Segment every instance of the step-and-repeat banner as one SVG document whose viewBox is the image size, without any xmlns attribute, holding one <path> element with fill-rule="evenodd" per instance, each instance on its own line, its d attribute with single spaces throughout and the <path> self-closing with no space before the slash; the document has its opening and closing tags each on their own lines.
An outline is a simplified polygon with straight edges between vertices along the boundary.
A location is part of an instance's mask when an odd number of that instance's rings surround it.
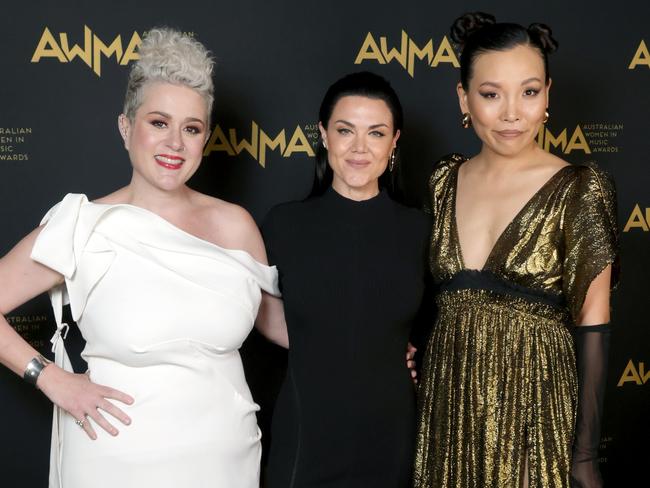
<svg viewBox="0 0 650 488">
<path fill-rule="evenodd" d="M 168 25 L 181 29 L 203 42 L 217 57 L 214 125 L 204 153 L 204 162 L 190 184 L 198 190 L 245 206 L 259 223 L 274 204 L 305 197 L 311 185 L 319 103 L 328 85 L 346 73 L 369 69 L 389 79 L 402 99 L 406 117 L 401 143 L 408 192 L 416 201 L 426 199 L 426 180 L 436 159 L 450 152 L 475 153 L 480 146 L 473 132 L 461 128 L 455 88 L 458 78 L 458 59 L 447 34 L 451 22 L 464 11 L 485 10 L 504 21 L 549 23 L 561 47 L 551 58 L 550 121 L 537 137 L 540 146 L 573 163 L 595 161 L 613 175 L 618 188 L 623 272 L 621 285 L 614 297 L 613 332 L 600 463 L 608 486 L 641 486 L 648 482 L 650 387 L 650 320 L 647 307 L 650 282 L 650 172 L 648 168 L 650 95 L 650 3 L 643 1 L 609 3 L 550 1 L 534 4 L 512 0 L 491 1 L 401 2 L 378 0 L 371 2 L 242 1 L 238 2 L 79 2 L 68 0 L 47 3 L 10 0 L 2 5 L 0 76 L 0 253 L 5 254 L 20 238 L 36 226 L 44 212 L 68 192 L 85 192 L 93 200 L 129 182 L 130 164 L 117 129 L 130 63 L 136 58 L 141 37 L 151 26 Z M 0 373 L 0 470 L 3 487 L 46 487 L 51 408 L 44 396 L 4 369 Z M 243 355 L 253 395 L 263 408 L 258 417 L 265 433 L 286 362 L 286 354 L 253 334 L 244 346 Z M 44 354 L 49 354 L 54 319 L 46 295 L 8 314 L 10 324 Z M 69 347 L 77 357 L 84 343 L 73 328 L 68 337 Z"/>
</svg>

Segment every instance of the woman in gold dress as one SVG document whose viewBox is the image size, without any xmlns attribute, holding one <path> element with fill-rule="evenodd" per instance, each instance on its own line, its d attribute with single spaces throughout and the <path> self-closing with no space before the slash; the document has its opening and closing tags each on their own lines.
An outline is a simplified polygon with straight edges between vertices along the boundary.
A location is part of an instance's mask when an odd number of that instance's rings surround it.
<svg viewBox="0 0 650 488">
<path fill-rule="evenodd" d="M 548 27 L 536 23 L 527 28 L 515 24 L 497 23 L 489 14 L 476 13 L 462 15 L 452 27 L 452 37 L 461 47 L 461 80 L 457 89 L 465 128 L 472 126 L 482 142 L 481 152 L 468 160 L 456 154 L 441 160 L 430 179 L 434 223 L 431 241 L 430 267 L 439 289 L 437 300 L 439 314 L 425 353 L 421 378 L 415 480 L 415 487 L 601 487 L 597 456 L 608 343 L 609 295 L 617 274 L 617 241 L 615 195 L 610 179 L 596 167 L 571 165 L 539 148 L 534 138 L 547 119 L 550 85 L 547 57 L 557 46 Z"/>
</svg>

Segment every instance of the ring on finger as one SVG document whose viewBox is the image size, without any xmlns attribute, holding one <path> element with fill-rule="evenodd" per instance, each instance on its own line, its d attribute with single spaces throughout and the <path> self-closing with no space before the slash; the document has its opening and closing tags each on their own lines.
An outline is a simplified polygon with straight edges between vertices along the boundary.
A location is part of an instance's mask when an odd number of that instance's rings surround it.
<svg viewBox="0 0 650 488">
<path fill-rule="evenodd" d="M 83 429 L 84 426 L 86 422 L 86 418 L 80 420 L 78 419 L 76 419 L 75 422 L 79 427 Z"/>
</svg>

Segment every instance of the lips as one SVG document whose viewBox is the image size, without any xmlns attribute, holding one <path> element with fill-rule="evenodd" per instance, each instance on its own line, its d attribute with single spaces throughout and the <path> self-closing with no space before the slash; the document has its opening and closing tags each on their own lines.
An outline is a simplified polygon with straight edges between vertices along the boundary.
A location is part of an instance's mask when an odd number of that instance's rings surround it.
<svg viewBox="0 0 650 488">
<path fill-rule="evenodd" d="M 371 163 L 370 161 L 365 159 L 361 160 L 346 159 L 346 163 L 353 167 L 360 168 L 366 167 L 367 166 Z"/>
<path fill-rule="evenodd" d="M 496 131 L 501 137 L 508 138 L 515 138 L 519 136 L 524 133 L 524 131 L 516 130 L 503 130 L 501 131 Z"/>
<path fill-rule="evenodd" d="M 172 155 L 164 154 L 159 154 L 154 156 L 154 158 L 159 165 L 167 169 L 173 170 L 177 170 L 181 168 L 185 160 L 181 157 Z"/>
</svg>

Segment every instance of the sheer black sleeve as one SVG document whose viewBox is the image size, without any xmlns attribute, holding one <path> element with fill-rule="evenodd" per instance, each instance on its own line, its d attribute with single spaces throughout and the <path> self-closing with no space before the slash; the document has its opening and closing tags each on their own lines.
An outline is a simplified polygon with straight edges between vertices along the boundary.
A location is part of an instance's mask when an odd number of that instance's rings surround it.
<svg viewBox="0 0 650 488">
<path fill-rule="evenodd" d="M 609 324 L 592 326 L 581 326 L 575 327 L 574 335 L 576 346 L 577 365 L 579 392 L 577 417 L 572 457 L 571 484 L 572 488 L 599 488 L 603 486 L 598 465 L 598 448 L 600 440 L 602 415 L 603 409 L 607 371 L 610 331 Z"/>
</svg>

